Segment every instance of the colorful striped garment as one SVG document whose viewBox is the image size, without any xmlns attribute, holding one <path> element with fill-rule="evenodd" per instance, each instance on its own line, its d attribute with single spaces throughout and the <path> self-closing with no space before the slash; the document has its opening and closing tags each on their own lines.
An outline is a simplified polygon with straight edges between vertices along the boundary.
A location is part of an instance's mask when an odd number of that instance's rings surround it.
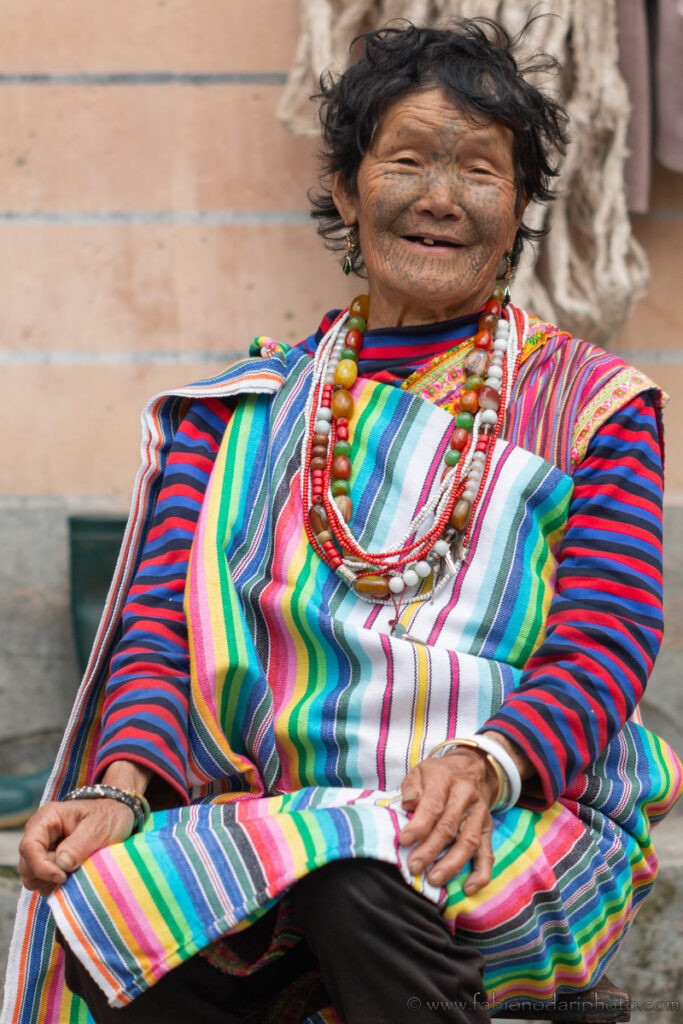
<svg viewBox="0 0 683 1024">
<path fill-rule="evenodd" d="M 617 622 L 625 618 L 640 669 L 637 695 L 641 693 L 661 639 L 661 521 L 662 475 L 657 408 L 648 392 L 632 399 L 599 428 L 573 478 L 574 486 L 557 578 L 559 600 L 549 610 L 545 640 L 526 667 L 519 689 L 533 689 L 534 704 L 564 713 L 564 703 L 550 702 L 551 692 L 561 690 L 567 674 L 555 633 L 572 660 L 573 685 L 601 670 L 600 636 L 591 635 L 591 618 L 607 615 Z M 176 434 L 149 537 L 123 612 L 123 636 L 112 659 L 103 716 L 102 733 L 96 771 L 99 778 L 111 762 L 122 759 L 144 764 L 174 788 L 183 804 L 189 802 L 187 782 L 190 665 L 186 623 L 183 606 L 190 551 L 206 485 L 231 413 L 227 406 L 216 400 L 192 405 Z M 530 731 L 525 710 L 509 709 L 507 702 L 490 727 L 514 724 L 505 730 L 530 756 L 555 758 L 553 743 L 562 745 L 564 765 L 577 759 L 576 737 L 557 716 L 544 718 L 538 731 Z M 594 760 L 596 742 L 615 715 L 614 698 L 621 701 L 630 688 L 630 651 L 617 646 L 609 650 L 612 693 L 581 716 L 580 753 L 587 760 Z M 632 470 L 624 455 L 639 463 L 639 481 L 634 489 Z M 631 711 L 637 693 L 628 700 Z M 563 784 L 552 779 L 553 790 Z M 581 645 L 573 641 L 581 633 Z"/>
<path fill-rule="evenodd" d="M 486 984 L 493 1002 L 587 986 L 601 974 L 652 883 L 656 864 L 648 827 L 670 807 L 680 788 L 680 764 L 666 745 L 629 718 L 645 682 L 659 639 L 659 449 L 651 383 L 619 361 L 535 321 L 529 330 L 523 367 L 494 457 L 487 489 L 475 519 L 470 561 L 427 605 L 406 607 L 401 620 L 420 645 L 389 635 L 390 608 L 365 604 L 320 562 L 303 535 L 300 489 L 302 418 L 312 362 L 303 350 L 232 368 L 215 383 L 197 386 L 203 404 L 155 403 L 146 416 L 150 457 L 140 476 L 131 521 L 110 602 L 51 789 L 61 794 L 126 750 L 159 770 L 149 736 L 169 759 L 163 776 L 191 806 L 155 814 L 143 834 L 98 852 L 49 901 L 60 929 L 114 1004 L 125 1003 L 180 962 L 203 948 L 221 955 L 220 937 L 257 919 L 304 873 L 337 857 L 372 856 L 397 865 L 408 883 L 439 904 L 461 940 L 480 946 L 487 958 Z M 494 818 L 494 872 L 490 884 L 471 898 L 462 892 L 465 871 L 440 891 L 411 875 L 396 837 L 406 819 L 396 792 L 404 773 L 437 743 L 457 732 L 492 727 L 513 735 L 538 767 L 543 793 L 528 790 L 520 805 Z M 360 378 L 355 387 L 353 503 L 355 535 L 371 550 L 404 533 L 408 521 L 438 480 L 454 421 L 448 410 L 457 391 L 464 346 L 413 373 L 398 387 Z M 60 982 L 58 953 L 48 962 L 53 925 L 39 897 L 23 898 L 8 981 L 4 1022 L 88 1020 Z M 123 598 L 140 563 L 110 684 L 98 763 L 95 756 L 107 661 L 118 638 Z M 182 570 L 192 534 L 193 543 L 185 594 L 191 677 L 180 609 Z M 153 694 L 141 714 L 138 686 L 153 681 Z M 220 445 L 202 502 L 201 494 L 221 432 Z M 175 449 L 170 436 L 185 417 Z"/>
</svg>

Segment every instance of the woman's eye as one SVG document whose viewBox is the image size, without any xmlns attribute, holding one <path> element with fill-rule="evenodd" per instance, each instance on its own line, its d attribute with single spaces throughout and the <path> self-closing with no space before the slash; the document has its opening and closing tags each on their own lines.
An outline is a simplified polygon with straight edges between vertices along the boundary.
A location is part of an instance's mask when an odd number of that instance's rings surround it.
<svg viewBox="0 0 683 1024">
<path fill-rule="evenodd" d="M 407 157 L 398 157 L 396 162 L 404 166 L 418 167 L 417 161 L 413 158 Z"/>
</svg>

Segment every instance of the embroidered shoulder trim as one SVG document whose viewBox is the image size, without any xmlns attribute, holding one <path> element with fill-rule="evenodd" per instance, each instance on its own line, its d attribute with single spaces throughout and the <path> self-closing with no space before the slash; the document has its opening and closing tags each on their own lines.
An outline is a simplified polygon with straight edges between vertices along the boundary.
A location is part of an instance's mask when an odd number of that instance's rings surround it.
<svg viewBox="0 0 683 1024">
<path fill-rule="evenodd" d="M 414 373 L 402 383 L 401 388 L 436 404 L 454 414 L 458 411 L 459 394 L 466 376 L 463 367 L 464 362 L 472 347 L 473 336 L 461 341 L 452 349 L 435 357 L 422 368 Z M 521 358 L 522 363 L 549 340 L 562 334 L 559 329 L 533 316 L 529 316 L 530 332 L 525 341 Z"/>
<path fill-rule="evenodd" d="M 546 344 L 549 340 L 557 338 L 563 339 L 570 339 L 571 335 L 555 326 L 540 319 L 536 315 L 529 314 L 529 328 L 530 332 L 525 342 L 521 358 L 522 364 L 535 352 Z"/>
<path fill-rule="evenodd" d="M 436 402 L 443 393 L 449 391 L 464 380 L 463 363 L 472 346 L 473 337 L 461 341 L 452 349 L 435 357 L 424 367 L 416 371 L 402 383 L 401 388 L 412 393 L 431 401 Z"/>
<path fill-rule="evenodd" d="M 652 388 L 661 393 L 659 387 L 643 373 L 632 367 L 625 367 L 614 375 L 597 393 L 580 413 L 574 425 L 570 455 L 573 468 L 579 464 L 585 456 L 590 441 L 602 424 L 637 395 Z"/>
</svg>

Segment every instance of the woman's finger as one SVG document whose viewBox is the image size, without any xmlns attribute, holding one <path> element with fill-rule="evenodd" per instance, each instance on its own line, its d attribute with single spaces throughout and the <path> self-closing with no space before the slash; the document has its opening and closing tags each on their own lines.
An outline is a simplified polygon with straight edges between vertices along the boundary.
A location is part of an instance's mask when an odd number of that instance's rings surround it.
<svg viewBox="0 0 683 1024">
<path fill-rule="evenodd" d="M 491 849 L 491 824 L 489 811 L 485 804 L 479 802 L 468 809 L 467 814 L 462 817 L 460 830 L 450 848 L 434 866 L 428 876 L 430 883 L 441 886 L 458 875 L 470 860 L 474 867 L 485 871 L 486 851 Z"/>
<path fill-rule="evenodd" d="M 450 786 L 448 774 L 430 772 L 422 776 L 422 782 L 421 791 L 412 817 L 400 834 L 399 841 L 401 845 L 407 846 L 420 841 L 428 837 L 442 813 L 448 798 Z"/>
<path fill-rule="evenodd" d="M 401 784 L 402 804 L 403 809 L 409 812 L 415 809 L 422 793 L 422 787 L 419 764 L 406 774 Z"/>
<path fill-rule="evenodd" d="M 37 876 L 31 871 L 23 857 L 19 858 L 18 870 L 23 886 L 30 891 L 41 891 L 46 884 L 45 879 Z M 66 880 L 66 875 L 55 867 L 54 881 L 47 884 L 51 887 Z"/>
<path fill-rule="evenodd" d="M 494 856 L 492 848 L 492 822 L 490 827 L 482 832 L 479 848 L 473 859 L 473 869 L 462 888 L 466 895 L 472 895 L 488 884 L 491 880 L 494 862 Z"/>
<path fill-rule="evenodd" d="M 456 791 L 449 792 L 446 801 L 439 814 L 434 817 L 424 840 L 412 851 L 409 861 L 409 867 L 414 873 L 418 873 L 434 862 L 445 849 L 452 844 L 460 832 L 463 820 L 469 809 L 470 803 L 469 794 Z"/>
</svg>

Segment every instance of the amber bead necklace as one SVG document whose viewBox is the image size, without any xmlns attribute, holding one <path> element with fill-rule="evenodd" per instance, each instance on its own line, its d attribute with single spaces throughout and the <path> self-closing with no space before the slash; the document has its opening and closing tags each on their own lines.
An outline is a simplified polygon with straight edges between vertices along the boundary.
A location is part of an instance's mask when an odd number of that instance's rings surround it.
<svg viewBox="0 0 683 1024">
<path fill-rule="evenodd" d="M 393 602 L 398 616 L 398 602 L 417 588 L 423 588 L 408 598 L 412 603 L 428 600 L 460 567 L 466 558 L 474 513 L 482 495 L 504 412 L 518 370 L 522 340 L 527 334 L 527 315 L 509 305 L 508 293 L 497 287 L 480 316 L 472 348 L 464 361 L 466 376 L 440 486 L 412 520 L 398 547 L 370 553 L 359 546 L 349 526 L 353 511 L 350 495 L 351 451 L 349 424 L 355 405 L 350 391 L 358 375 L 357 364 L 368 319 L 370 302 L 368 295 L 356 296 L 348 310 L 341 313 L 319 344 L 314 359 L 313 378 L 305 412 L 307 428 L 302 447 L 302 496 L 307 536 L 317 553 L 365 600 L 375 603 Z M 432 526 L 418 538 L 418 529 L 431 520 Z"/>
</svg>

